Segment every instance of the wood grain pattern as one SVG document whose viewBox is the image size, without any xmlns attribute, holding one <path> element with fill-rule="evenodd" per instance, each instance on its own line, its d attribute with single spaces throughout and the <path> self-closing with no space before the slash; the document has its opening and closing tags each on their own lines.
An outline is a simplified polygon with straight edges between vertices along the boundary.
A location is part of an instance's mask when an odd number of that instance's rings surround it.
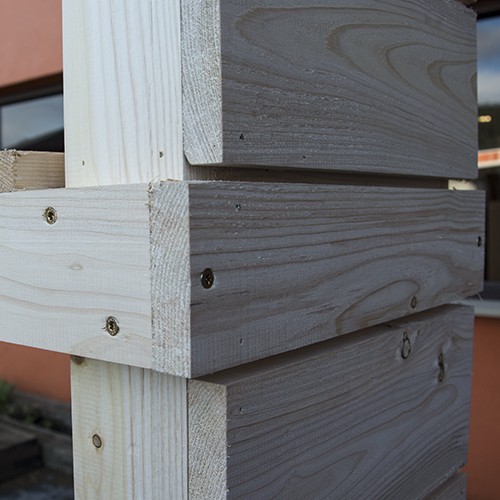
<svg viewBox="0 0 500 500">
<path fill-rule="evenodd" d="M 169 182 L 156 185 L 115 186 L 0 194 L 1 211 L 0 268 L 1 300 L 0 332 L 1 340 L 147 368 L 180 376 L 198 376 L 287 351 L 470 296 L 481 290 L 484 249 L 476 244 L 479 236 L 484 241 L 483 194 L 478 192 L 318 185 L 214 182 Z M 199 275 L 207 268 L 215 271 L 214 287 L 203 289 Z M 113 338 L 104 329 L 107 316 L 117 317 L 120 333 Z M 42 216 L 47 205 L 57 209 L 58 220 L 49 226 Z"/>
<path fill-rule="evenodd" d="M 227 498 L 336 498 L 348 499 L 371 498 L 424 498 L 462 466 L 466 459 L 467 450 L 472 350 L 473 313 L 470 308 L 446 307 L 413 317 L 224 372 L 189 383 L 188 392 L 200 390 L 199 384 L 213 384 L 226 394 L 225 402 L 215 402 L 225 428 L 220 437 L 227 439 L 227 448 L 211 455 L 212 462 L 224 461 L 227 467 L 226 478 Z M 189 447 L 190 464 L 197 452 L 209 457 L 210 451 L 199 447 L 205 435 L 220 431 L 210 418 L 204 422 L 194 417 L 201 425 L 190 429 L 190 441 L 197 440 L 198 448 Z M 219 478 L 207 475 L 188 478 L 190 489 L 213 491 Z M 203 396 L 189 397 L 189 416 L 206 407 L 207 401 Z M 405 360 L 401 354 L 406 337 L 411 344 L 411 352 Z M 219 496 L 193 496 L 189 498 L 226 498 L 223 490 Z M 439 381 L 441 355 L 444 368 L 443 380 Z M 212 408 L 211 417 L 217 414 Z"/>
<path fill-rule="evenodd" d="M 80 186 L 142 182 L 165 179 L 185 179 L 182 146 L 182 131 L 180 37 L 180 7 L 178 1 L 136 0 L 124 2 L 120 0 L 63 0 L 64 87 L 66 173 L 69 186 Z"/>
<path fill-rule="evenodd" d="M 75 498 L 89 500 L 187 499 L 187 397 L 186 380 L 133 367 L 77 358 L 73 358 L 71 369 L 75 486 Z M 93 435 L 99 436 L 102 445 L 98 448 L 94 445 Z"/>
<path fill-rule="evenodd" d="M 182 0 L 183 82 L 190 82 L 183 87 L 184 131 L 185 150 L 189 163 L 196 164 L 261 165 L 466 178 L 476 177 L 475 14 L 455 1 L 415 0 L 336 0 L 321 4 L 314 0 L 252 0 L 204 1 Z"/>
<path fill-rule="evenodd" d="M 435 491 L 427 497 L 427 500 L 466 500 L 467 482 L 467 476 L 463 473 L 459 472 L 449 479 Z"/>
<path fill-rule="evenodd" d="M 8 342 L 142 366 L 146 359 L 150 366 L 151 354 L 151 318 L 148 204 L 147 186 L 121 186 L 116 188 L 69 189 L 4 193 L 0 196 L 0 207 L 5 213 L 0 222 L 0 267 L 1 339 Z M 120 329 L 119 335 L 111 337 L 104 328 L 108 316 L 117 317 Z M 57 222 L 50 226 L 43 217 L 46 207 L 53 207 L 57 213 Z"/>
<path fill-rule="evenodd" d="M 7 192 L 30 189 L 43 189 L 64 187 L 65 183 L 64 174 L 64 155 L 61 153 L 53 153 L 11 150 L 0 151 L 0 192 Z"/>
<path fill-rule="evenodd" d="M 482 289 L 484 247 L 477 247 L 477 239 L 484 231 L 484 202 L 483 193 L 341 186 L 191 182 L 189 191 L 191 276 L 191 377 L 206 374 L 354 331 L 469 296 Z M 215 272 L 215 285 L 208 291 L 200 285 L 200 272 L 209 267 Z"/>
</svg>

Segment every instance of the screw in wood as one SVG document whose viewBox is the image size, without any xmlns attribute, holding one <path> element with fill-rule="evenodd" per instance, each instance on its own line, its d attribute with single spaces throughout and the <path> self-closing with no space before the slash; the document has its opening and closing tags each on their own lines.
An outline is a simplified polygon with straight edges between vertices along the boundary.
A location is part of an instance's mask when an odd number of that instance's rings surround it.
<svg viewBox="0 0 500 500">
<path fill-rule="evenodd" d="M 211 288 L 213 286 L 215 279 L 214 273 L 213 273 L 212 269 L 208 268 L 202 272 L 201 277 L 201 283 L 204 288 L 207 289 Z"/>
<path fill-rule="evenodd" d="M 112 336 L 116 336 L 119 332 L 120 329 L 116 318 L 112 316 L 111 316 L 106 319 L 105 330 Z"/>
<path fill-rule="evenodd" d="M 85 359 L 84 357 L 79 356 L 75 355 L 71 355 L 70 358 L 73 363 L 77 365 L 80 365 L 84 363 Z"/>
<path fill-rule="evenodd" d="M 47 223 L 51 225 L 55 224 L 57 220 L 57 214 L 56 210 L 52 207 L 47 207 L 44 212 L 44 218 Z"/>
<path fill-rule="evenodd" d="M 102 441 L 99 435 L 98 434 L 94 434 L 92 437 L 92 441 L 93 445 L 97 448 L 101 448 L 102 446 Z"/>
<path fill-rule="evenodd" d="M 411 303 L 410 304 L 412 309 L 415 309 L 417 305 L 417 299 L 414 295 L 411 300 Z"/>
<path fill-rule="evenodd" d="M 411 353 L 411 341 L 409 336 L 407 332 L 405 332 L 403 336 L 403 339 L 401 349 L 401 357 L 406 360 L 410 355 Z"/>
<path fill-rule="evenodd" d="M 441 382 L 444 380 L 445 374 L 445 369 L 444 354 L 441 352 L 438 357 L 438 364 L 439 368 L 438 381 Z"/>
<path fill-rule="evenodd" d="M 481 247 L 482 245 L 482 237 L 480 236 L 478 236 L 476 242 L 478 247 Z"/>
</svg>

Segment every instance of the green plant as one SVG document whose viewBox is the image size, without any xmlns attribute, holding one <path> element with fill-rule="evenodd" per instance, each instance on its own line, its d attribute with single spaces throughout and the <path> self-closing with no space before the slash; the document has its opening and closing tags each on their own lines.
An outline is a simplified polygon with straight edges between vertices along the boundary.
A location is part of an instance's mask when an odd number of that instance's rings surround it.
<svg viewBox="0 0 500 500">
<path fill-rule="evenodd" d="M 4 380 L 0 379 L 0 413 L 6 413 L 8 410 L 13 390 L 13 385 Z"/>
</svg>

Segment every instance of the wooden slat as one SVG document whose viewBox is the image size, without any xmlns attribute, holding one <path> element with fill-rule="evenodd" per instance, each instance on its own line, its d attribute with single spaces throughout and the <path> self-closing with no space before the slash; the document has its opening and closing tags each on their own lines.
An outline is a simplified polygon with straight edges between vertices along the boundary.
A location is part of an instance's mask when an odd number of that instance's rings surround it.
<svg viewBox="0 0 500 500">
<path fill-rule="evenodd" d="M 423 498 L 459 469 L 466 460 L 467 451 L 472 345 L 473 314 L 471 308 L 447 307 L 376 328 L 204 378 L 188 382 L 189 418 L 189 490 L 191 499 L 250 498 L 336 498 L 349 499 L 372 498 Z"/>
<path fill-rule="evenodd" d="M 71 370 L 75 485 L 75 497 L 80 500 L 113 499 L 121 500 L 136 499 L 187 499 L 187 419 L 186 380 L 132 367 L 72 357 Z"/>
<path fill-rule="evenodd" d="M 64 91 L 66 172 L 69 187 L 129 183 L 165 179 L 185 179 L 182 145 L 182 113 L 180 41 L 180 5 L 179 1 L 129 0 L 63 0 Z"/>
<path fill-rule="evenodd" d="M 182 249 L 179 229 L 169 230 L 167 225 L 179 222 L 179 186 L 165 184 L 158 194 L 153 188 L 153 197 L 164 199 L 152 217 L 152 251 L 154 311 L 153 316 L 153 342 L 158 345 L 158 336 L 167 348 L 155 354 L 154 368 L 163 371 L 198 376 L 296 348 L 469 296 L 481 290 L 484 248 L 477 245 L 478 237 L 484 242 L 483 193 L 474 192 L 298 185 L 191 182 L 183 195 L 189 198 L 189 246 Z M 184 265 L 188 252 L 190 256 L 190 301 L 178 290 L 173 303 L 167 288 L 186 279 Z M 182 350 L 191 352 L 190 371 L 181 373 L 174 354 Z M 215 285 L 207 290 L 201 286 L 200 275 L 207 267 L 215 273 Z M 178 307 L 191 310 L 183 314 Z"/>
<path fill-rule="evenodd" d="M 4 150 L 0 152 L 0 192 L 8 192 L 29 189 L 43 189 L 64 187 L 65 183 L 64 175 L 64 155 L 61 153 L 54 153 L 23 151 L 9 150 Z"/>
<path fill-rule="evenodd" d="M 320 3 L 315 0 L 239 0 L 215 1 L 182 0 L 182 30 L 183 108 L 185 152 L 191 164 L 256 165 L 469 178 L 476 176 L 477 148 L 475 78 L 475 14 L 458 2 L 433 0 L 386 2 L 367 0 L 336 0 Z"/>
<path fill-rule="evenodd" d="M 469 296 L 482 290 L 483 246 L 478 247 L 478 237 L 484 242 L 483 194 L 478 192 L 290 184 L 203 182 L 170 182 L 150 185 L 133 185 L 0 194 L 0 287 L 0 330 L 1 340 L 147 368 L 181 376 L 198 376 L 297 348 Z M 209 267 L 215 273 L 214 287 L 203 289 L 199 275 Z M 116 317 L 121 331 L 113 337 L 104 329 L 107 317 Z M 57 211 L 57 222 L 49 226 L 43 216 L 48 205 Z"/>
<path fill-rule="evenodd" d="M 1 222 L 0 252 L 1 256 L 1 340 L 46 349 L 142 366 L 145 359 L 151 359 L 149 251 L 148 195 L 145 187 L 122 186 L 118 189 L 99 189 L 32 191 L 1 194 L 0 204 L 10 215 Z M 119 336 L 113 338 L 104 329 L 108 316 L 118 317 L 122 329 Z M 57 211 L 57 222 L 51 225 L 43 218 L 47 206 Z"/>
<path fill-rule="evenodd" d="M 467 480 L 467 476 L 463 473 L 459 472 L 449 479 L 442 485 L 438 488 L 431 494 L 427 498 L 427 500 L 466 500 Z"/>
</svg>

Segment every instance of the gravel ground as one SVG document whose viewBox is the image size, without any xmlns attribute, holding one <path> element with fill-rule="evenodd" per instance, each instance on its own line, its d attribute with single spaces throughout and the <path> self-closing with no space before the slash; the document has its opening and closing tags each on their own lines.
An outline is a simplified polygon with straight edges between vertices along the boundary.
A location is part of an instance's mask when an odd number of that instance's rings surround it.
<svg viewBox="0 0 500 500">
<path fill-rule="evenodd" d="M 74 500 L 73 487 L 73 482 L 71 477 L 45 468 L 41 468 L 0 484 L 0 499 L 5 500 Z"/>
</svg>

